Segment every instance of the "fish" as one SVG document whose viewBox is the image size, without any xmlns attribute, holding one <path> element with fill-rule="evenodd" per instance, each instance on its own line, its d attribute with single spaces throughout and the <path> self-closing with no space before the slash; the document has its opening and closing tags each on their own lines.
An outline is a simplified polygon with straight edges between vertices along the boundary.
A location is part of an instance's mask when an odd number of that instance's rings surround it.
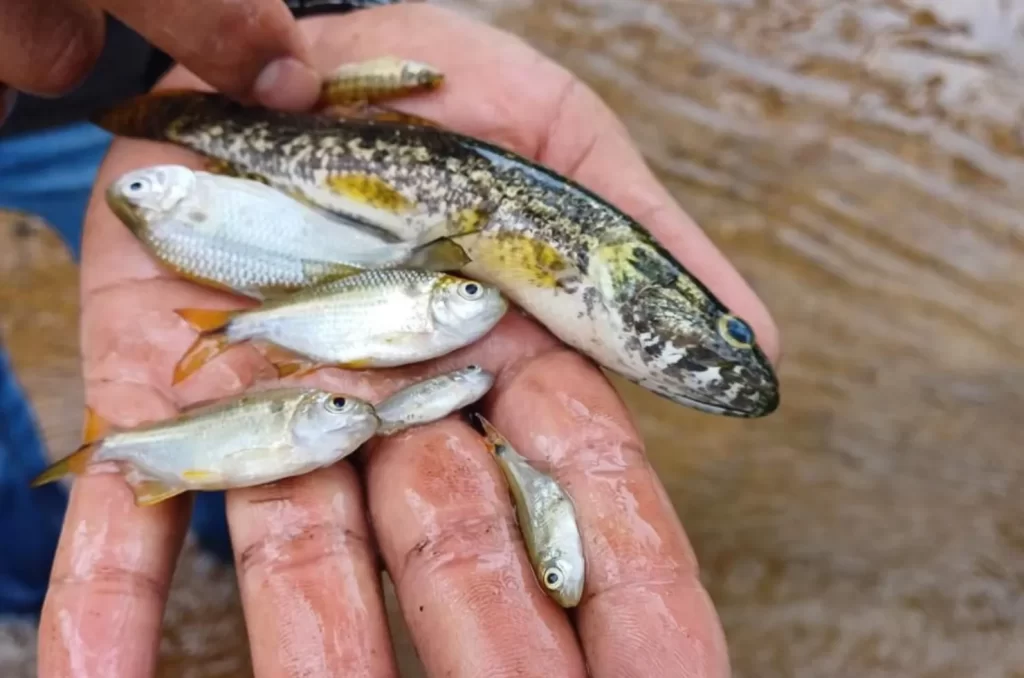
<svg viewBox="0 0 1024 678">
<path fill-rule="evenodd" d="M 256 308 L 229 310 L 193 308 L 174 311 L 200 334 L 174 367 L 173 384 L 182 381 L 233 344 L 255 340 L 271 346 L 265 355 L 276 365 L 280 376 L 300 376 L 328 365 L 352 369 L 394 367 L 436 358 L 481 339 L 499 322 L 508 309 L 508 303 L 495 287 L 448 274 L 410 269 L 382 269 L 363 272 L 304 289 L 279 299 L 266 301 Z"/>
<path fill-rule="evenodd" d="M 320 105 L 347 105 L 406 96 L 435 89 L 442 84 L 444 77 L 442 72 L 426 63 L 389 56 L 344 64 L 324 76 L 321 87 Z"/>
<path fill-rule="evenodd" d="M 349 455 L 374 436 L 380 423 L 371 403 L 347 394 L 313 388 L 286 387 L 235 396 L 188 407 L 175 417 L 130 428 L 116 428 L 87 406 L 83 444 L 73 453 L 49 466 L 30 483 L 36 488 L 71 474 L 80 475 L 93 465 L 114 462 L 129 485 L 138 506 L 151 506 L 188 491 L 208 491 L 249 487 L 303 474 L 332 464 Z"/>
<path fill-rule="evenodd" d="M 525 543 L 529 559 L 541 588 L 563 608 L 573 608 L 579 604 L 584 590 L 586 569 L 582 540 L 572 499 L 554 478 L 538 469 L 514 449 L 505 437 L 482 414 L 474 413 L 475 422 L 481 427 L 487 447 L 493 454 L 506 479 L 515 507 L 518 525 Z"/>
<path fill-rule="evenodd" d="M 188 280 L 262 301 L 363 270 L 402 266 L 432 270 L 457 270 L 469 260 L 460 246 L 445 237 L 423 244 L 407 241 L 394 242 L 380 237 L 354 222 L 330 217 L 258 181 L 194 170 L 182 165 L 156 165 L 124 173 L 109 184 L 105 194 L 107 204 L 150 253 L 167 268 Z"/>
<path fill-rule="evenodd" d="M 447 234 L 465 250 L 470 260 L 460 273 L 498 287 L 504 295 L 566 344 L 595 361 L 598 365 L 675 403 L 708 413 L 745 418 L 763 417 L 776 411 L 780 402 L 778 378 L 749 323 L 732 311 L 655 239 L 642 225 L 602 197 L 555 171 L 495 145 L 445 128 L 374 119 L 335 119 L 323 115 L 277 111 L 240 104 L 218 93 L 167 90 L 128 99 L 93 113 L 89 119 L 112 134 L 170 143 L 262 177 L 270 184 L 295 193 L 330 213 L 364 219 L 404 240 L 417 239 L 430 224 L 447 223 Z"/>
<path fill-rule="evenodd" d="M 494 382 L 494 375 L 480 366 L 472 364 L 450 372 L 414 383 L 396 392 L 375 406 L 381 424 L 377 436 L 390 436 L 414 427 L 437 421 L 479 400 L 489 391 Z"/>
</svg>

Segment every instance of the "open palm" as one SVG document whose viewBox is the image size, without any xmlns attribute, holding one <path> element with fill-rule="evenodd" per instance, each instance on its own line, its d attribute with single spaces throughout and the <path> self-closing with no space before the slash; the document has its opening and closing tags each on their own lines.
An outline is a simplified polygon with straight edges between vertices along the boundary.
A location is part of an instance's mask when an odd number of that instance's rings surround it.
<svg viewBox="0 0 1024 678">
<path fill-rule="evenodd" d="M 225 495 L 256 675 L 396 676 L 379 580 L 379 557 L 395 582 L 402 609 L 422 661 L 431 676 L 551 675 L 636 676 L 728 676 L 726 648 L 715 613 L 698 580 L 695 559 L 674 511 L 643 453 L 643 445 L 615 391 L 590 361 L 567 349 L 525 315 L 512 312 L 487 339 L 434 363 L 389 370 L 353 372 L 331 369 L 303 378 L 375 400 L 413 379 L 474 362 L 499 374 L 483 410 L 523 455 L 544 462 L 575 499 L 589 565 L 581 606 L 569 615 L 549 600 L 534 580 L 503 479 L 477 434 L 455 417 L 371 444 L 359 473 L 348 460 L 306 476 Z M 448 75 L 442 90 L 395 106 L 515 150 L 578 180 L 638 219 L 756 330 L 768 356 L 778 356 L 778 338 L 767 312 L 741 278 L 650 174 L 616 117 L 584 86 L 513 36 L 428 5 L 398 5 L 302 22 L 324 72 L 340 63 L 389 54 L 432 63 Z M 201 167 L 197 157 L 168 145 L 119 139 L 101 169 L 87 217 L 82 268 L 84 374 L 89 405 L 114 424 L 127 426 L 169 416 L 190 403 L 234 394 L 275 374 L 253 347 L 237 346 L 176 387 L 171 386 L 172 367 L 195 336 L 172 309 L 186 307 L 238 307 L 248 302 L 180 280 L 152 260 L 105 205 L 102 192 L 116 175 L 143 166 L 174 161 Z M 40 675 L 153 675 L 168 582 L 189 519 L 187 495 L 146 509 L 134 506 L 130 490 L 117 475 L 91 474 L 76 480 L 40 629 Z M 161 86 L 200 86 L 196 78 L 178 69 Z"/>
</svg>

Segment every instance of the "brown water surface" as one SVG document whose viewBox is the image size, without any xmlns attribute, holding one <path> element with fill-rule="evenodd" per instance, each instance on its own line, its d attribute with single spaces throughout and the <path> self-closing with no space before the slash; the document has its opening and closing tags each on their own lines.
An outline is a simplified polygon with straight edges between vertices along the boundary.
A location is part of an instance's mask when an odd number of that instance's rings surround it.
<svg viewBox="0 0 1024 678">
<path fill-rule="evenodd" d="M 851 677 L 990 678 L 1024 675 L 1024 514 L 1019 489 L 1024 470 L 1024 129 L 1024 0 L 466 0 L 446 3 L 515 32 L 578 74 L 618 111 L 661 179 L 751 281 L 781 326 L 785 352 L 782 409 L 764 421 L 734 421 L 682 410 L 618 380 L 646 436 L 649 452 L 694 542 L 708 587 L 722 616 L 737 678 Z M 52 242 L 29 228 L 9 227 L 2 235 L 0 263 L 0 321 L 56 449 L 69 450 L 79 422 L 76 349 L 74 272 Z M 189 552 L 183 557 L 169 606 L 162 676 L 248 676 L 247 650 L 231 574 Z M 13 659 L 2 675 L 30 674 L 30 658 Z M 399 628 L 404 665 L 420 674 Z"/>
</svg>

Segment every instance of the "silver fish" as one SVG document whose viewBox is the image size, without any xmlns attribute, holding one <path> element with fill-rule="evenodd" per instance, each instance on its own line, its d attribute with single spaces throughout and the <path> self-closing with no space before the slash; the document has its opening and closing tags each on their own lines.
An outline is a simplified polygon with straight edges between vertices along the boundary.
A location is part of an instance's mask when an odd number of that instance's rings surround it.
<svg viewBox="0 0 1024 678">
<path fill-rule="evenodd" d="M 282 388 L 234 397 L 189 408 L 176 417 L 126 430 L 116 430 L 91 410 L 87 410 L 85 442 L 76 452 L 50 466 L 32 482 L 33 488 L 54 481 L 68 473 L 81 474 L 91 465 L 116 461 L 132 489 L 138 505 L 153 505 L 190 490 L 220 490 L 258 485 L 310 472 L 343 459 L 374 435 L 380 423 L 371 404 L 353 396 L 311 388 Z"/>
<path fill-rule="evenodd" d="M 457 270 L 468 261 L 462 248 L 447 239 L 395 242 L 353 220 L 330 216 L 274 188 L 254 180 L 194 170 L 181 165 L 157 165 L 125 173 L 110 184 L 105 195 L 111 209 L 153 256 L 169 269 L 190 280 L 258 299 L 276 296 L 364 270 L 401 266 L 431 270 Z"/>
<path fill-rule="evenodd" d="M 294 359 L 270 357 L 282 376 L 312 371 L 319 365 L 330 365 L 355 369 L 399 366 L 435 358 L 475 342 L 489 332 L 503 318 L 509 304 L 495 287 L 446 274 L 419 270 L 389 269 L 363 272 L 301 291 L 250 310 L 179 309 L 175 312 L 201 334 L 175 367 L 174 384 L 182 380 L 229 346 L 243 341 L 258 340 L 292 353 Z"/>
<path fill-rule="evenodd" d="M 439 420 L 477 401 L 489 391 L 494 382 L 494 375 L 476 365 L 470 365 L 441 375 L 415 383 L 395 393 L 375 406 L 381 425 L 377 435 L 392 435 L 410 428 Z"/>
<path fill-rule="evenodd" d="M 476 413 L 476 418 L 484 432 L 485 438 L 506 478 L 514 501 L 519 527 L 538 581 L 550 597 L 565 609 L 575 607 L 581 601 L 585 580 L 585 564 L 582 540 L 576 519 L 574 506 L 570 497 L 552 477 L 538 470 L 516 451 L 496 428 L 481 415 Z"/>
</svg>

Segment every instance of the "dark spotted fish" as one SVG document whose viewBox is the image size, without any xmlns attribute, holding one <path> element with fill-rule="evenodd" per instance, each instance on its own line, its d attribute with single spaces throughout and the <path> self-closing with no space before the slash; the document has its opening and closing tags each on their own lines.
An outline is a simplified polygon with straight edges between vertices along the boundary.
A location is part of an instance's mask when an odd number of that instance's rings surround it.
<svg viewBox="0 0 1024 678">
<path fill-rule="evenodd" d="M 326 115 L 286 113 L 239 105 L 219 94 L 182 91 L 166 91 L 135 98 L 97 114 L 92 121 L 115 134 L 174 143 L 232 167 L 232 171 L 252 174 L 329 212 L 366 221 L 403 239 L 416 239 L 439 223 L 447 223 L 448 232 L 472 260 L 461 269 L 464 274 L 495 285 L 563 341 L 606 368 L 668 399 L 710 413 L 755 418 L 773 412 L 779 404 L 778 381 L 749 324 L 733 314 L 633 219 L 592 192 L 553 171 L 486 142 L 437 127 L 371 119 L 334 119 Z"/>
</svg>

